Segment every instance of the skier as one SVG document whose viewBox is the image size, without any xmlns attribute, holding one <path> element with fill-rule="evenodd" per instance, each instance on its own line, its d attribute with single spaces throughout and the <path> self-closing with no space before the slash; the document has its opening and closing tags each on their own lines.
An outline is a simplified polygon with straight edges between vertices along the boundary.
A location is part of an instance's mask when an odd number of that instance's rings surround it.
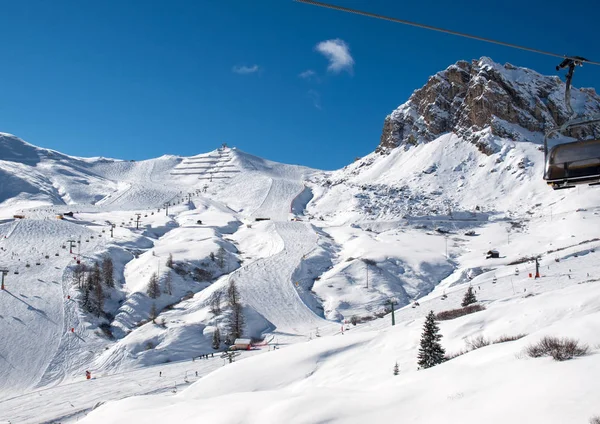
<svg viewBox="0 0 600 424">
<path fill-rule="evenodd" d="M 91 372 L 88 370 L 85 371 L 86 378 L 87 380 L 91 379 Z"/>
</svg>

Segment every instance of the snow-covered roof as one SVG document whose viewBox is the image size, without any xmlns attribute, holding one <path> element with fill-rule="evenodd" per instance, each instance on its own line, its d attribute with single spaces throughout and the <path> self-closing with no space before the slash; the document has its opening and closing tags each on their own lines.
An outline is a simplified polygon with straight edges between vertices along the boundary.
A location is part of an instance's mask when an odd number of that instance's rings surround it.
<svg viewBox="0 0 600 424">
<path fill-rule="evenodd" d="M 238 338 L 237 340 L 236 338 L 234 344 L 251 344 L 251 339 L 242 338 Z"/>
</svg>

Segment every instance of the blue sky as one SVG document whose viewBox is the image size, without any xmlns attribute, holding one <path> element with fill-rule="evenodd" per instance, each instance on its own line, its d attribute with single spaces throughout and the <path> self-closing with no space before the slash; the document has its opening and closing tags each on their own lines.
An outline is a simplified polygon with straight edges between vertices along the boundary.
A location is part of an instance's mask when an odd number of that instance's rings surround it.
<svg viewBox="0 0 600 424">
<path fill-rule="evenodd" d="M 297 3 L 290 0 L 205 0 L 189 1 L 121 0 L 117 1 L 31 0 L 20 2 L 0 0 L 0 13 L 3 17 L 0 34 L 4 42 L 0 70 L 0 131 L 13 133 L 34 144 L 79 156 L 103 156 L 140 160 L 165 154 L 192 155 L 212 150 L 223 142 L 267 159 L 325 169 L 337 169 L 374 150 L 379 141 L 383 120 L 432 74 L 461 59 L 469 60 L 483 56 L 553 74 L 557 59 Z M 599 5 L 588 0 L 473 2 L 468 0 L 416 2 L 385 0 L 334 0 L 338 4 L 561 53 L 581 55 L 600 62 L 597 29 Z M 575 85 L 600 88 L 600 67 L 590 65 L 577 70 Z"/>
</svg>

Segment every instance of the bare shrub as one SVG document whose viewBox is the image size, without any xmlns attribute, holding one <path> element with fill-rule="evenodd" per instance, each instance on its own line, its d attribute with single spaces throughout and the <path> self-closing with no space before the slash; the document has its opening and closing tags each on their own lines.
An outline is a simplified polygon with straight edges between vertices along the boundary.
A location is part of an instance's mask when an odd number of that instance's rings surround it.
<svg viewBox="0 0 600 424">
<path fill-rule="evenodd" d="M 487 309 L 482 305 L 477 304 L 473 304 L 462 308 L 444 311 L 441 312 L 436 315 L 436 320 L 440 321 L 453 319 L 480 311 Z"/>
<path fill-rule="evenodd" d="M 469 350 L 467 349 L 461 349 L 459 351 L 445 355 L 445 360 L 447 361 L 463 355 L 469 352 Z"/>
<path fill-rule="evenodd" d="M 600 416 L 593 416 L 595 417 L 591 417 L 589 421 L 589 424 L 600 424 Z"/>
<path fill-rule="evenodd" d="M 519 340 L 520 339 L 526 336 L 528 334 L 520 333 L 519 334 L 512 336 L 507 335 L 503 335 L 496 339 L 491 343 L 495 344 L 502 343 Z"/>
<path fill-rule="evenodd" d="M 526 336 L 526 334 L 519 334 L 512 336 L 504 335 L 495 340 L 491 341 L 480 335 L 465 341 L 466 347 L 460 351 L 446 355 L 445 358 L 446 360 L 450 360 L 470 352 L 477 349 L 487 346 L 491 344 L 503 343 L 505 342 L 514 341 Z"/>
<path fill-rule="evenodd" d="M 489 345 L 490 341 L 480 334 L 479 336 L 466 340 L 466 345 L 469 350 L 473 350 L 481 348 Z"/>
<path fill-rule="evenodd" d="M 549 337 L 547 336 L 543 338 L 536 344 L 531 345 L 526 348 L 527 355 L 534 358 L 545 356 L 550 356 L 557 361 L 565 361 L 577 356 L 582 356 L 588 353 L 588 345 L 580 345 L 577 340 L 566 338 L 560 339 L 556 337 Z"/>
<path fill-rule="evenodd" d="M 155 348 L 155 345 L 150 341 L 148 341 L 145 345 L 145 350 L 150 350 Z"/>
</svg>

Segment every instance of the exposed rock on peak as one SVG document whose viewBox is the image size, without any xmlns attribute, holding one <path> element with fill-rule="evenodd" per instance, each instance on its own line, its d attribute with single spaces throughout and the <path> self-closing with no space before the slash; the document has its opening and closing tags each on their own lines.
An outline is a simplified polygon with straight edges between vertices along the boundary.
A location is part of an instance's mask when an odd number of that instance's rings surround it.
<svg viewBox="0 0 600 424">
<path fill-rule="evenodd" d="M 500 65 L 485 57 L 473 62 L 460 61 L 429 78 L 425 86 L 415 91 L 407 102 L 386 117 L 379 145 L 377 151 L 384 154 L 401 145 L 411 145 L 430 141 L 445 133 L 452 132 L 477 145 L 482 152 L 489 154 L 495 151 L 493 140 L 494 136 L 524 141 L 539 142 L 544 128 L 563 123 L 570 117 L 564 102 L 565 85 L 558 76 L 544 76 L 532 70 L 514 66 L 510 64 Z M 577 114 L 600 113 L 600 98 L 593 89 L 573 89 L 571 102 Z"/>
</svg>

